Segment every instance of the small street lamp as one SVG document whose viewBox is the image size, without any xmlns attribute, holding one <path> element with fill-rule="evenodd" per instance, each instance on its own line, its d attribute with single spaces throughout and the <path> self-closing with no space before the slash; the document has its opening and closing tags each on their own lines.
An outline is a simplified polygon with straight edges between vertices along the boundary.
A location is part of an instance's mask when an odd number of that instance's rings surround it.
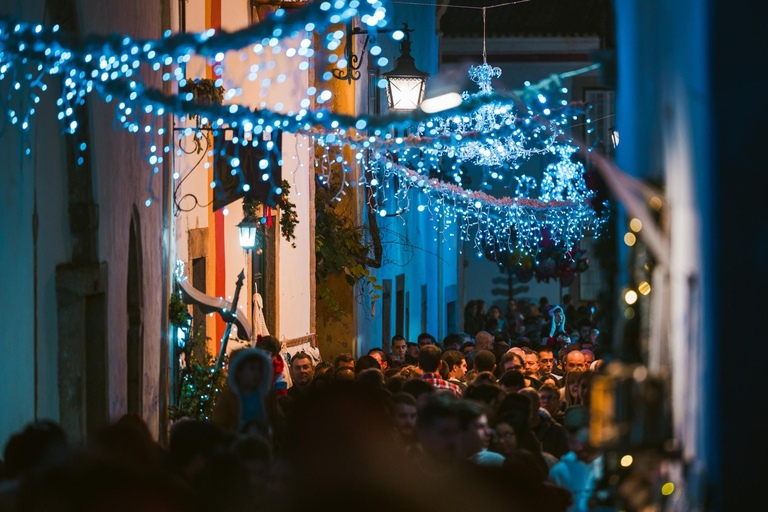
<svg viewBox="0 0 768 512">
<path fill-rule="evenodd" d="M 239 238 L 240 244 L 244 249 L 249 250 L 253 249 L 256 245 L 256 241 L 258 232 L 258 222 L 246 217 L 238 224 Z"/>
<path fill-rule="evenodd" d="M 424 99 L 427 79 L 429 74 L 416 69 L 414 58 L 411 54 L 411 46 L 410 33 L 413 29 L 409 30 L 406 23 L 403 30 L 404 37 L 400 44 L 401 53 L 393 70 L 383 74 L 387 81 L 386 88 L 389 110 L 394 111 L 411 111 L 417 108 Z"/>
</svg>

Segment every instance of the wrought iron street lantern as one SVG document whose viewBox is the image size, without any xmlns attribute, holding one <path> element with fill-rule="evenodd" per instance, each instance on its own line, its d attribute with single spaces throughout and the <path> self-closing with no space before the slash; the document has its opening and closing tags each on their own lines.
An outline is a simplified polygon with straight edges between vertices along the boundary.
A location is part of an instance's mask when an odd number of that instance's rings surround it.
<svg viewBox="0 0 768 512">
<path fill-rule="evenodd" d="M 258 233 L 258 222 L 249 218 L 244 218 L 238 225 L 240 246 L 249 251 L 255 247 Z"/>
<path fill-rule="evenodd" d="M 411 52 L 411 45 L 410 34 L 413 30 L 405 24 L 403 30 L 404 36 L 400 43 L 400 50 L 401 54 L 398 58 L 394 69 L 382 75 L 387 81 L 386 87 L 389 111 L 411 111 L 417 108 L 424 99 L 427 79 L 429 74 L 421 71 L 415 66 L 415 62 Z"/>
</svg>

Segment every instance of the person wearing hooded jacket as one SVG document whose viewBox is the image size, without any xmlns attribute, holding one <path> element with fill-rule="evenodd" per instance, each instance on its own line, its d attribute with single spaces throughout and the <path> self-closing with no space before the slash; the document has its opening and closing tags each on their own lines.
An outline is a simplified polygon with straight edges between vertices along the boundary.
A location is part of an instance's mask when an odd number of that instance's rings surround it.
<svg viewBox="0 0 768 512">
<path fill-rule="evenodd" d="M 270 429 L 270 415 L 268 403 L 273 401 L 268 399 L 272 386 L 272 359 L 268 353 L 259 349 L 242 349 L 231 352 L 226 388 L 222 389 L 217 397 L 211 421 L 226 431 L 239 431 L 246 425 L 258 425 L 260 430 L 268 433 Z"/>
</svg>

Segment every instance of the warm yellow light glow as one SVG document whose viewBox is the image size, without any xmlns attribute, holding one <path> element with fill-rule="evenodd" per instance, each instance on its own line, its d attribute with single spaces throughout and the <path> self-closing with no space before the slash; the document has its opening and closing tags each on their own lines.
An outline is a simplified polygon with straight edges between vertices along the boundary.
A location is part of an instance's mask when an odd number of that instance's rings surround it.
<svg viewBox="0 0 768 512">
<path fill-rule="evenodd" d="M 635 232 L 639 232 L 642 228 L 642 223 L 639 219 L 635 218 L 633 218 L 630 222 L 630 229 Z"/>
<path fill-rule="evenodd" d="M 625 467 L 629 467 L 633 462 L 633 457 L 630 455 L 626 455 L 624 456 L 623 456 L 620 462 L 621 466 Z"/>
<path fill-rule="evenodd" d="M 629 290 L 624 294 L 624 299 L 627 304 L 632 305 L 637 301 L 638 297 L 637 293 L 633 290 Z"/>
<path fill-rule="evenodd" d="M 649 203 L 652 208 L 657 211 L 661 209 L 663 203 L 661 197 L 657 196 L 653 196 L 649 201 Z"/>
<path fill-rule="evenodd" d="M 661 491 L 663 495 L 667 496 L 671 495 L 674 491 L 675 488 L 673 483 L 669 482 L 666 482 L 662 487 Z"/>
<path fill-rule="evenodd" d="M 638 285 L 638 291 L 643 295 L 648 295 L 651 291 L 651 287 L 649 283 L 644 281 Z"/>
<path fill-rule="evenodd" d="M 636 243 L 636 237 L 633 233 L 629 232 L 627 232 L 624 236 L 624 241 L 626 245 L 631 247 L 632 246 Z"/>
</svg>

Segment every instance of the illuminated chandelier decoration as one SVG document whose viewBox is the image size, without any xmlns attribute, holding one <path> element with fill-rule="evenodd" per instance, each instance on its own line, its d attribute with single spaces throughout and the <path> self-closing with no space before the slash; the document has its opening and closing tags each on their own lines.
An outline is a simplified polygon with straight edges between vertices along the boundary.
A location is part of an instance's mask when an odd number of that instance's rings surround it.
<svg viewBox="0 0 768 512">
<path fill-rule="evenodd" d="M 517 116 L 515 108 L 494 101 L 490 101 L 468 114 L 431 119 L 418 125 L 418 134 L 430 136 L 451 135 L 460 142 L 455 146 L 443 145 L 430 148 L 428 152 L 454 158 L 459 162 L 468 162 L 482 166 L 497 167 L 526 160 L 533 154 L 546 152 L 554 142 L 554 138 L 558 133 L 558 125 L 553 121 L 531 123 L 531 111 L 525 119 Z M 485 62 L 478 66 L 469 66 L 469 78 L 479 86 L 479 92 L 472 94 L 466 91 L 461 95 L 465 102 L 477 98 L 487 97 L 493 94 L 492 79 L 501 77 L 501 69 Z M 478 132 L 484 136 L 480 138 L 464 140 L 465 135 Z"/>
</svg>

